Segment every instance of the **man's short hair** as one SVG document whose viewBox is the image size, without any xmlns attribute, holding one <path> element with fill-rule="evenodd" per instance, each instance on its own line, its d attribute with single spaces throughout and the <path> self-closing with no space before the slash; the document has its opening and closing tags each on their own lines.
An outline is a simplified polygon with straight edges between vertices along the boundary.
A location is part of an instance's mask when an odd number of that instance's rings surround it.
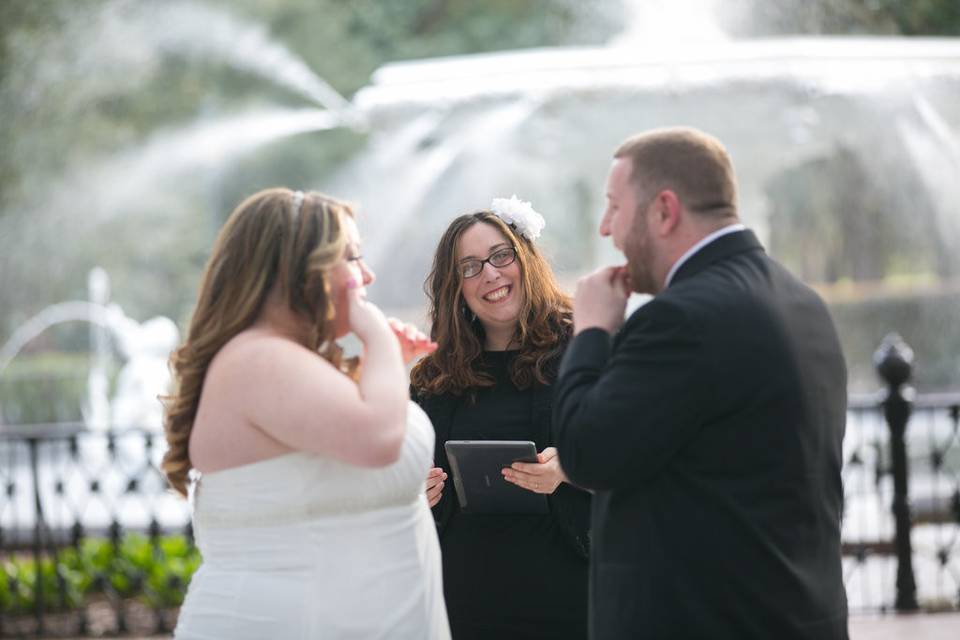
<svg viewBox="0 0 960 640">
<path fill-rule="evenodd" d="M 632 162 L 630 181 L 637 190 L 638 202 L 648 201 L 665 188 L 673 191 L 687 210 L 697 215 L 708 217 L 728 217 L 737 215 L 735 175 L 729 155 L 719 140 L 696 129 L 683 127 L 672 127 L 652 130 L 627 138 L 614 153 L 615 158 L 630 158 Z"/>
</svg>

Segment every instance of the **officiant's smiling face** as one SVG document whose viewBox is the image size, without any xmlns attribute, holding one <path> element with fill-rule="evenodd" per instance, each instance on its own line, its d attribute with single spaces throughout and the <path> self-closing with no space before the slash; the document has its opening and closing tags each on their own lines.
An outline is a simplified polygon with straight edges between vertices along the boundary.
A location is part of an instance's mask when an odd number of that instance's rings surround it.
<svg viewBox="0 0 960 640">
<path fill-rule="evenodd" d="M 517 323 L 524 302 L 524 294 L 520 266 L 510 240 L 493 225 L 478 221 L 462 233 L 457 244 L 457 264 L 462 271 L 464 260 L 484 260 L 480 274 L 462 278 L 462 295 L 468 307 L 478 318 L 484 326 L 510 327 Z M 514 258 L 510 263 L 500 267 L 494 266 L 493 262 L 503 262 L 505 250 L 514 251 Z"/>
<path fill-rule="evenodd" d="M 628 156 L 613 160 L 607 183 L 607 207 L 600 225 L 600 236 L 610 237 L 615 247 L 622 252 L 627 260 L 631 284 L 634 291 L 641 293 L 656 293 L 659 287 L 652 274 L 653 269 L 654 249 L 649 228 L 648 213 L 653 200 L 644 198 L 642 203 L 636 185 L 631 179 L 632 161 Z"/>
</svg>

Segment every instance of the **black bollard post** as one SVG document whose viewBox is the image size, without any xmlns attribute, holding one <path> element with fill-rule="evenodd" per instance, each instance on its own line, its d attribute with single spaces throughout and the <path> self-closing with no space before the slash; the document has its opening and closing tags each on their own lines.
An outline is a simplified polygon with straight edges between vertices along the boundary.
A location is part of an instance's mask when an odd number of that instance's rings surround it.
<svg viewBox="0 0 960 640">
<path fill-rule="evenodd" d="M 874 364 L 879 375 L 888 387 L 882 403 L 884 415 L 890 430 L 892 466 L 894 485 L 894 493 L 892 509 L 895 520 L 897 567 L 895 609 L 899 612 L 917 611 L 919 607 L 916 597 L 916 586 L 912 564 L 911 521 L 908 488 L 908 463 L 906 451 L 905 433 L 912 407 L 914 390 L 906 384 L 911 377 L 914 351 L 896 333 L 886 336 L 874 355 Z"/>
</svg>

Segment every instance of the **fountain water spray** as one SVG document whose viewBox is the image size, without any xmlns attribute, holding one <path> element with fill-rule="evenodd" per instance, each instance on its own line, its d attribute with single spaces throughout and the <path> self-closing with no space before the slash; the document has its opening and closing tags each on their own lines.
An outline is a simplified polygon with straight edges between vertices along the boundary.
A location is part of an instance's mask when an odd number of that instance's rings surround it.
<svg viewBox="0 0 960 640">
<path fill-rule="evenodd" d="M 354 127 L 363 126 L 364 118 L 353 106 L 297 56 L 281 43 L 275 40 L 263 25 L 248 21 L 222 9 L 186 0 L 139 2 L 120 0 L 106 4 L 102 10 L 96 28 L 102 41 L 96 45 L 99 50 L 110 55 L 123 50 L 129 58 L 142 60 L 166 56 L 175 56 L 206 61 L 217 61 L 254 74 L 270 82 L 284 87 L 329 110 L 342 126 Z"/>
</svg>

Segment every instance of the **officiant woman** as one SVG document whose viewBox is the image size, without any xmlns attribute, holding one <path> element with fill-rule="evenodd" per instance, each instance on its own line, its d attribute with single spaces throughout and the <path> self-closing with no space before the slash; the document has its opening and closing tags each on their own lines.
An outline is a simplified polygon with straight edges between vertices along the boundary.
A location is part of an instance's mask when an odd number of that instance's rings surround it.
<svg viewBox="0 0 960 640">
<path fill-rule="evenodd" d="M 439 242 L 425 288 L 428 296 L 432 338 L 439 346 L 412 370 L 412 396 L 425 410 L 436 428 L 435 465 L 427 478 L 427 491 L 441 540 L 444 590 L 453 637 L 457 640 L 477 638 L 586 638 L 589 494 L 567 483 L 551 439 L 552 391 L 560 358 L 572 332 L 571 305 L 535 242 L 545 221 L 529 204 L 519 200 L 499 198 L 487 209 L 453 219 Z M 443 444 L 448 440 L 533 440 L 539 453 L 537 463 L 518 463 L 502 471 L 505 481 L 547 497 L 549 514 L 472 514 L 460 510 Z"/>
</svg>

